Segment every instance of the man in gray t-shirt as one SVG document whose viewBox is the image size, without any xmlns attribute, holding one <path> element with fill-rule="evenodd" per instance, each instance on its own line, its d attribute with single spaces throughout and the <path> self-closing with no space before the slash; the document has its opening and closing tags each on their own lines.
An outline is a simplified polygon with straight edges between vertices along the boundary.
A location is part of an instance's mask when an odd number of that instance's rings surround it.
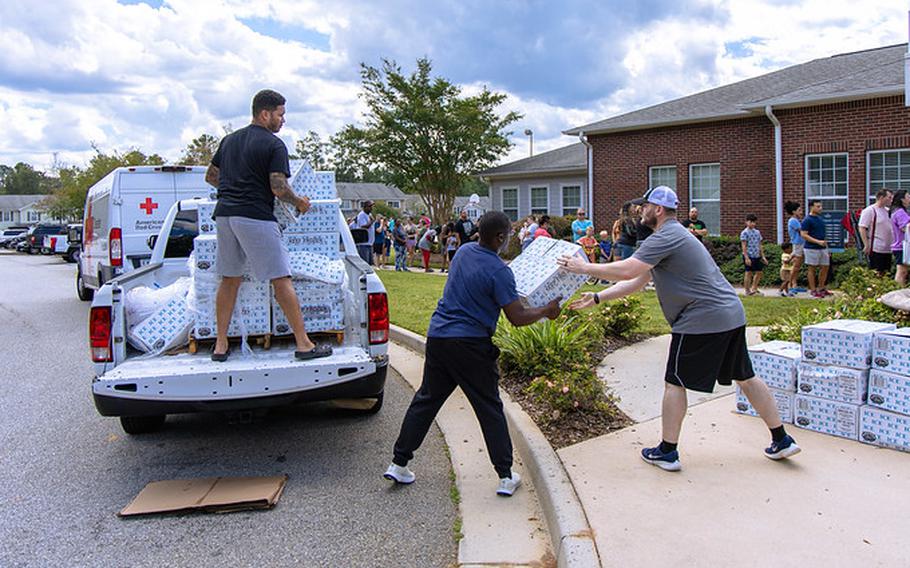
<svg viewBox="0 0 910 568">
<path fill-rule="evenodd" d="M 688 407 L 686 390 L 713 392 L 715 384 L 730 385 L 734 379 L 772 432 L 772 445 L 764 450 L 767 457 L 777 460 L 795 455 L 800 449 L 784 429 L 776 404 L 765 383 L 754 375 L 747 349 L 745 334 L 745 314 L 741 301 L 704 246 L 676 220 L 677 196 L 671 188 L 659 185 L 634 202 L 641 205 L 641 222 L 655 231 L 641 245 L 630 259 L 607 264 L 590 264 L 576 257 L 562 257 L 558 263 L 566 270 L 620 283 L 598 293 L 588 293 L 570 305 L 571 309 L 580 309 L 638 292 L 653 278 L 659 302 L 672 331 L 672 338 L 665 376 L 662 423 L 662 440 L 659 446 L 642 449 L 641 456 L 647 462 L 668 471 L 681 470 L 677 446 L 683 420 Z"/>
</svg>

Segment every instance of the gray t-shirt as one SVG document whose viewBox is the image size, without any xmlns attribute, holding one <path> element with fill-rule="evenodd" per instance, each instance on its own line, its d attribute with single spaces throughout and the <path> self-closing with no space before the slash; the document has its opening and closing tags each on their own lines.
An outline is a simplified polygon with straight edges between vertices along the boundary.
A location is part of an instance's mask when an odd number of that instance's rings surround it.
<svg viewBox="0 0 910 568">
<path fill-rule="evenodd" d="M 632 257 L 653 267 L 651 273 L 662 310 L 674 333 L 699 334 L 715 333 L 731 330 L 745 325 L 745 313 L 741 302 L 733 288 L 725 278 L 703 244 L 676 220 L 669 220 L 643 242 Z"/>
</svg>

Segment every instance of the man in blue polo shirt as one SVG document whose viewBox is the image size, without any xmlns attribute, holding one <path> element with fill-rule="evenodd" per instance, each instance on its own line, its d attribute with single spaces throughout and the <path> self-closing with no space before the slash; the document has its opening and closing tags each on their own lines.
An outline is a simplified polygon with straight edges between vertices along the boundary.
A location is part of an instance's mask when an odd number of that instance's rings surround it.
<svg viewBox="0 0 910 568">
<path fill-rule="evenodd" d="M 586 233 L 588 227 L 593 227 L 592 221 L 586 218 L 586 214 L 583 208 L 579 208 L 576 213 L 576 219 L 572 222 L 571 226 L 573 233 L 573 241 L 577 243 L 581 238 L 585 237 Z"/>
<path fill-rule="evenodd" d="M 401 484 L 411 484 L 416 476 L 407 466 L 429 429 L 439 410 L 456 387 L 460 387 L 471 404 L 480 423 L 489 456 L 500 481 L 497 491 L 500 496 L 511 496 L 520 484 L 520 475 L 512 470 L 512 446 L 498 388 L 499 375 L 497 363 L 499 351 L 492 342 L 501 308 L 514 326 L 529 325 L 545 317 L 555 319 L 560 313 L 559 298 L 540 308 L 526 308 L 519 300 L 513 273 L 497 254 L 508 242 L 511 232 L 511 222 L 503 212 L 492 211 L 484 214 L 478 222 L 479 242 L 470 242 L 459 247 L 451 263 L 449 275 L 443 294 L 432 317 L 427 334 L 423 380 L 405 415 L 399 436 L 394 446 L 394 459 L 383 477 Z"/>
<path fill-rule="evenodd" d="M 810 292 L 813 297 L 822 298 L 831 294 L 825 288 L 830 262 L 830 255 L 825 238 L 825 224 L 820 215 L 823 207 L 821 200 L 815 199 L 809 201 L 809 213 L 803 221 L 801 227 L 801 235 L 805 241 L 804 248 L 805 261 Z M 818 280 L 816 281 L 815 268 L 819 270 Z"/>
</svg>

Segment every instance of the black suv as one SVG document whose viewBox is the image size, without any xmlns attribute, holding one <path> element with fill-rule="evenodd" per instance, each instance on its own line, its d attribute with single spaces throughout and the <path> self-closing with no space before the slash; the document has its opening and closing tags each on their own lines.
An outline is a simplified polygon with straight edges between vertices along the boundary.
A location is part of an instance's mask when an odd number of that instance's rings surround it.
<svg viewBox="0 0 910 568">
<path fill-rule="evenodd" d="M 44 237 L 48 235 L 67 235 L 67 228 L 63 225 L 36 225 L 29 233 L 27 240 L 27 247 L 25 250 L 30 254 L 35 254 L 40 253 L 43 247 Z"/>
</svg>

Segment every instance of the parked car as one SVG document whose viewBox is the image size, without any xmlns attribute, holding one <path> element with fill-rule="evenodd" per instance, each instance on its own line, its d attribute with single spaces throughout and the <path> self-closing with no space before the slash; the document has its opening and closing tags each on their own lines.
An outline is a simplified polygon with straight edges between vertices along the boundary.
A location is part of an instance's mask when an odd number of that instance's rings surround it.
<svg viewBox="0 0 910 568">
<path fill-rule="evenodd" d="M 10 228 L 3 230 L 0 234 L 0 247 L 9 248 L 9 244 L 17 237 L 27 233 L 29 227 L 20 227 L 16 228 Z"/>
<path fill-rule="evenodd" d="M 82 231 L 83 225 L 80 223 L 68 225 L 67 244 L 67 248 L 63 255 L 64 260 L 71 263 L 77 262 L 82 249 Z"/>
<path fill-rule="evenodd" d="M 82 247 L 77 264 L 76 285 L 78 297 L 85 302 L 91 300 L 95 291 L 112 278 L 139 268 L 148 263 L 152 252 L 149 238 L 157 235 L 171 206 L 180 199 L 212 197 L 216 190 L 205 181 L 205 166 L 164 165 L 159 166 L 118 167 L 88 190 L 83 221 Z"/>
<path fill-rule="evenodd" d="M 29 254 L 34 254 L 41 253 L 44 246 L 44 236 L 55 236 L 66 235 L 66 225 L 39 224 L 35 226 L 28 232 L 26 252 Z"/>
</svg>

